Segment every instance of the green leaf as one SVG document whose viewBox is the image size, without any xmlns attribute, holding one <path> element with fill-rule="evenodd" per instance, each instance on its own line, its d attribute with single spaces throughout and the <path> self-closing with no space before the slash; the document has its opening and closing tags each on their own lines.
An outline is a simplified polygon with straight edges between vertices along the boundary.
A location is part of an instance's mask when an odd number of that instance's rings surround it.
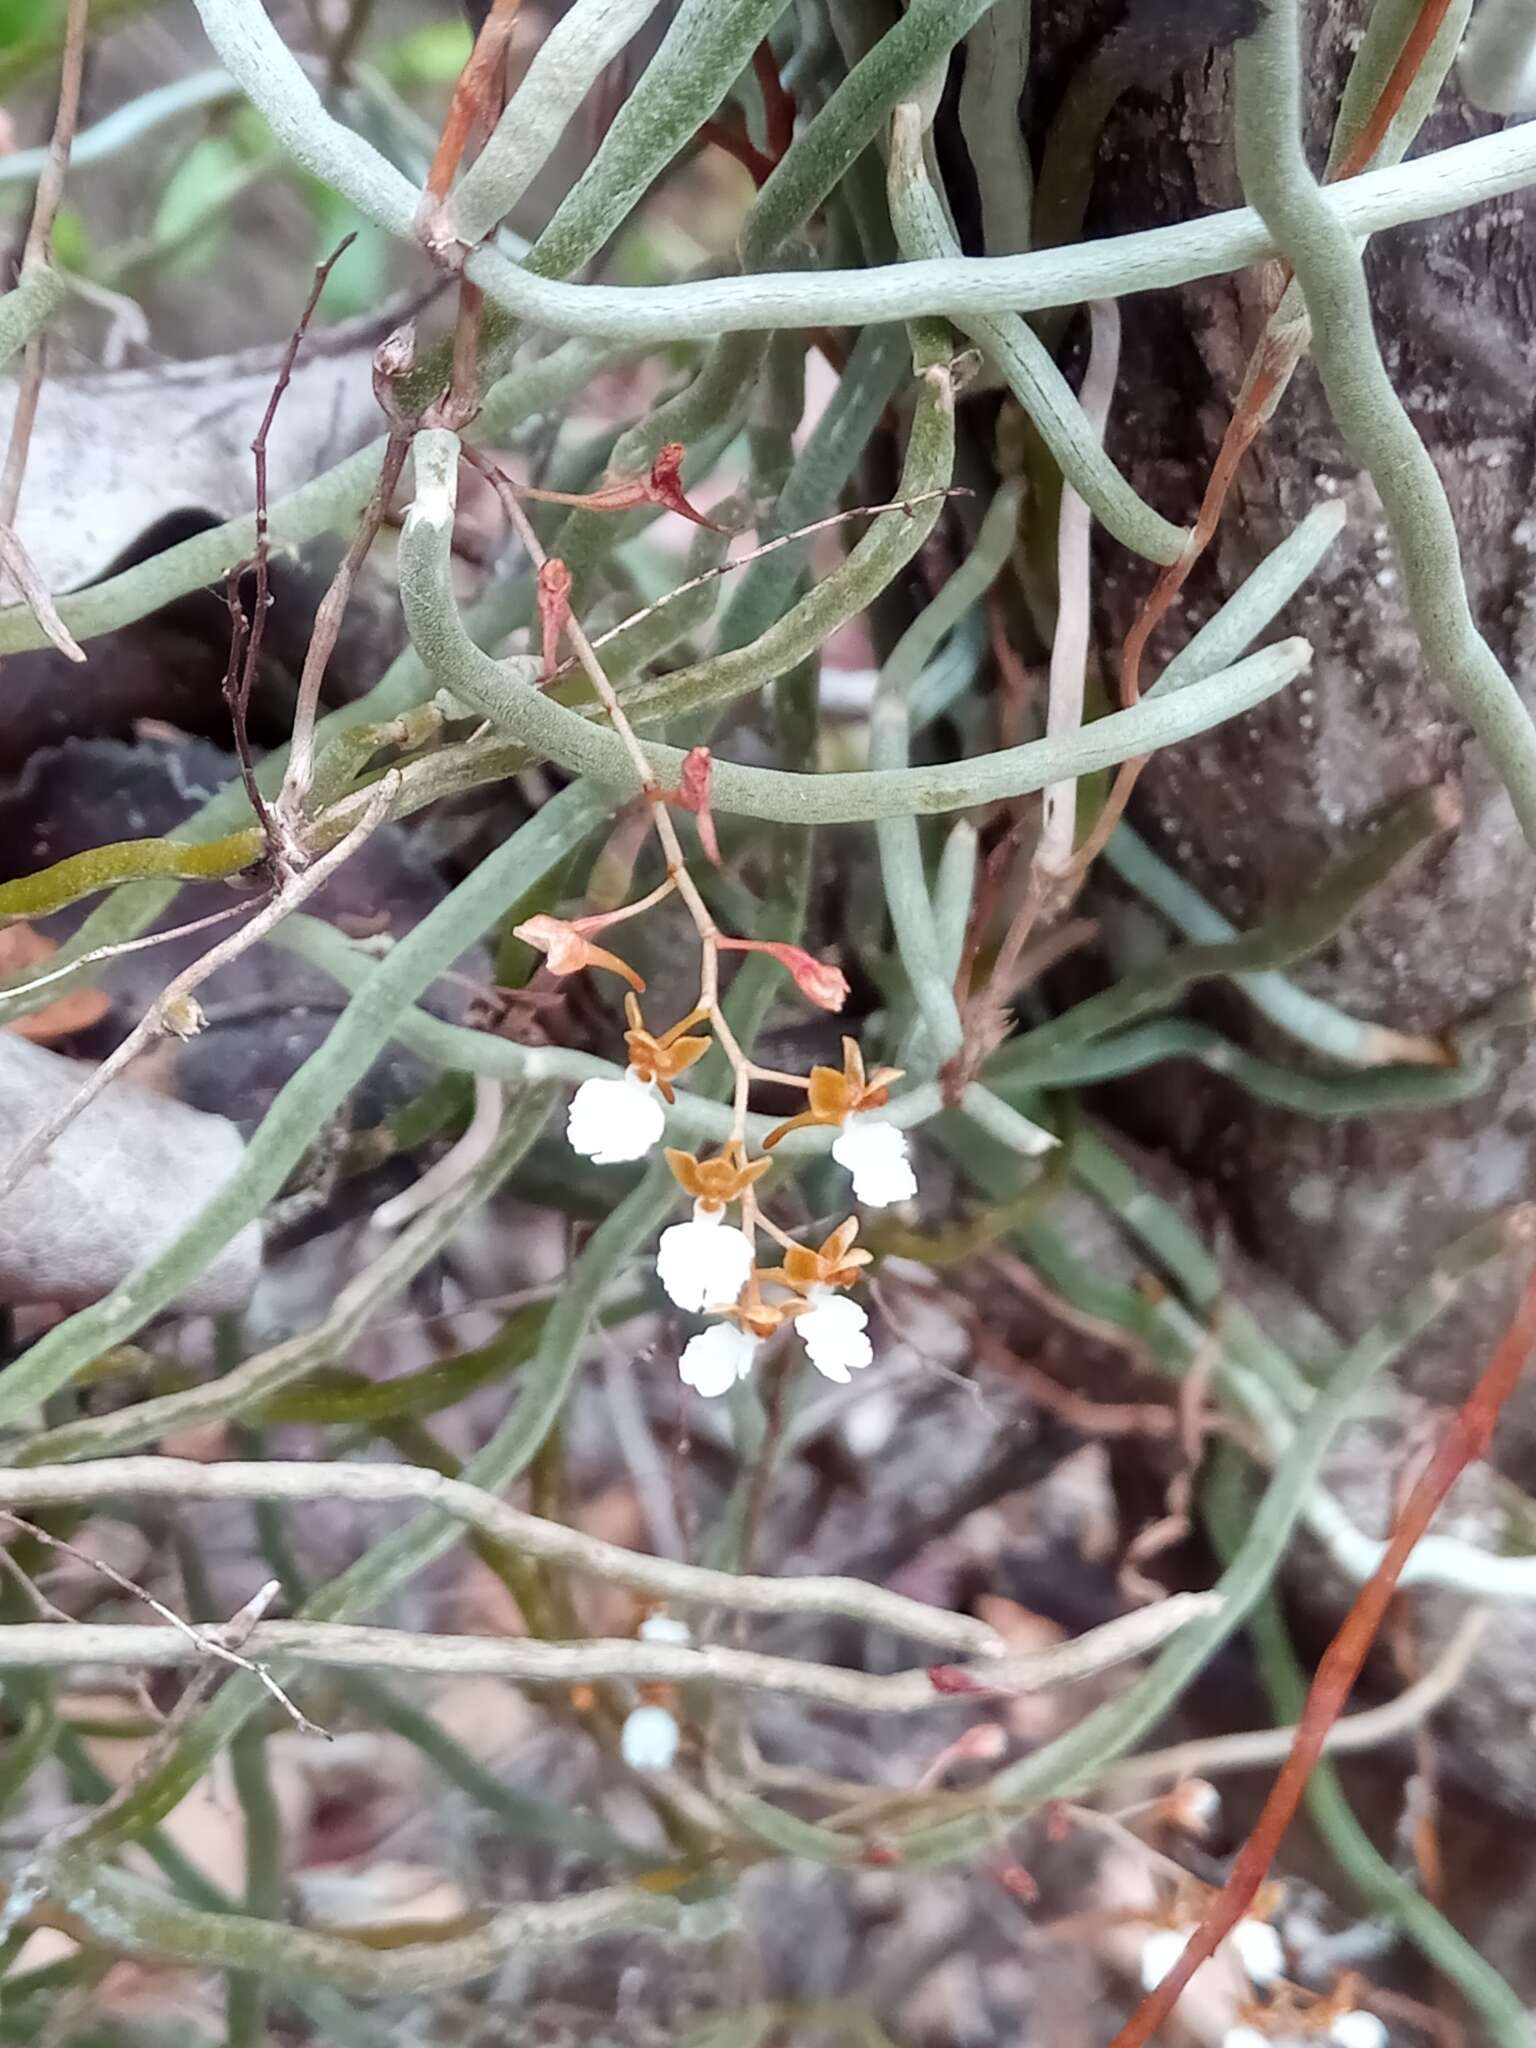
<svg viewBox="0 0 1536 2048">
<path fill-rule="evenodd" d="M 63 8 L 59 0 L 0 0 L 0 48 L 7 49 L 28 44 L 48 37 L 62 18 Z"/>
<path fill-rule="evenodd" d="M 363 218 L 347 200 L 319 181 L 307 175 L 298 180 L 309 204 L 314 227 L 313 253 L 316 264 L 332 255 L 348 234 L 355 238 L 329 275 L 317 306 L 318 318 L 336 320 L 373 310 L 387 293 L 391 255 L 390 239 L 378 228 Z"/>
<path fill-rule="evenodd" d="M 472 40 L 467 25 L 462 22 L 445 21 L 425 25 L 397 40 L 384 52 L 383 69 L 396 85 L 451 85 L 456 81 L 471 52 Z"/>
<path fill-rule="evenodd" d="M 89 274 L 93 260 L 93 244 L 87 224 L 78 211 L 62 207 L 55 219 L 52 235 L 53 258 L 60 267 L 81 274 Z"/>
<path fill-rule="evenodd" d="M 194 144 L 173 172 L 162 193 L 151 229 L 151 238 L 157 246 L 177 248 L 184 258 L 205 262 L 215 253 L 226 229 L 223 224 L 210 219 L 210 195 L 223 193 L 244 168 L 246 155 L 225 133 L 207 135 Z M 191 246 L 183 246 L 188 237 L 196 237 Z"/>
</svg>

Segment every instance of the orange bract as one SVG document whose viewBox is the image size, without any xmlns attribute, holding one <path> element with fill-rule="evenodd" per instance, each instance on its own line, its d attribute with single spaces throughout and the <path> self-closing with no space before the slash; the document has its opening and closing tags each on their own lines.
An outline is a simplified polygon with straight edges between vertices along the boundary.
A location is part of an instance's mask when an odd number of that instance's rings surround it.
<svg viewBox="0 0 1536 2048">
<path fill-rule="evenodd" d="M 629 1027 L 624 1036 L 631 1068 L 642 1080 L 654 1083 L 669 1104 L 676 1098 L 670 1082 L 702 1057 L 712 1043 L 708 1036 L 686 1036 L 691 1026 L 708 1013 L 697 1009 L 657 1037 L 645 1027 L 640 1007 L 634 996 L 626 996 L 625 1006 Z"/>
<path fill-rule="evenodd" d="M 761 1278 L 778 1281 L 803 1293 L 812 1286 L 848 1289 L 857 1283 L 862 1268 L 872 1262 L 873 1255 L 866 1249 L 851 1249 L 858 1227 L 858 1218 L 850 1216 L 814 1250 L 798 1244 L 787 1246 L 782 1267 L 762 1271 Z"/>
<path fill-rule="evenodd" d="M 768 1159 L 748 1160 L 740 1141 L 732 1140 L 712 1159 L 701 1161 L 689 1152 L 668 1148 L 665 1157 L 677 1181 L 705 1210 L 715 1212 L 740 1199 L 741 1195 L 768 1171 L 771 1163 Z"/>
<path fill-rule="evenodd" d="M 890 1086 L 901 1077 L 904 1070 L 882 1067 L 867 1075 L 857 1040 L 845 1036 L 842 1041 L 844 1063 L 841 1070 L 816 1065 L 810 1070 L 807 1109 L 773 1130 L 763 1142 L 770 1148 L 793 1130 L 810 1125 L 839 1125 L 854 1114 L 887 1104 Z"/>
</svg>

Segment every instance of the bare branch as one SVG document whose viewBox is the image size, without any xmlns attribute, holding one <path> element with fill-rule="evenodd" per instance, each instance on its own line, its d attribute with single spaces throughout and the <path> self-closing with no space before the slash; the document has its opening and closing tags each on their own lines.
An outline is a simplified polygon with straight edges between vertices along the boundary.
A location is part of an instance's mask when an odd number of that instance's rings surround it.
<svg viewBox="0 0 1536 2048">
<path fill-rule="evenodd" d="M 1001 1657 L 1005 1647 L 994 1630 L 978 1621 L 848 1577 L 763 1577 L 729 1573 L 648 1557 L 505 1504 L 473 1485 L 413 1466 L 229 1462 L 213 1465 L 156 1457 L 131 1457 L 70 1467 L 0 1469 L 0 1499 L 19 1506 L 103 1499 L 120 1493 L 161 1498 L 286 1499 L 338 1498 L 379 1504 L 422 1500 L 541 1561 L 560 1564 L 665 1600 L 771 1614 L 840 1614 L 912 1638 L 983 1657 Z M 1158 1626 L 1147 1618 L 1162 1610 L 1150 1609 L 1124 1618 L 1119 1627 Z"/>
<path fill-rule="evenodd" d="M 986 1698 L 1032 1694 L 1081 1680 L 1135 1659 L 1212 1610 L 1213 1595 L 1181 1594 L 1041 1652 L 972 1665 L 944 1667 L 940 1684 L 924 1668 L 876 1675 L 717 1645 L 690 1647 L 617 1638 L 554 1645 L 534 1639 L 435 1635 L 348 1624 L 265 1622 L 249 1638 L 253 1654 L 307 1665 L 437 1674 L 501 1676 L 524 1684 L 577 1685 L 619 1680 L 640 1684 L 710 1684 L 803 1698 L 850 1711 L 881 1714 L 926 1712 L 947 1701 L 977 1708 Z M 173 1617 L 169 1627 L 22 1622 L 0 1631 L 0 1668 L 44 1668 L 90 1663 L 165 1669 L 194 1663 L 219 1645 L 219 1631 L 192 1631 Z"/>
</svg>

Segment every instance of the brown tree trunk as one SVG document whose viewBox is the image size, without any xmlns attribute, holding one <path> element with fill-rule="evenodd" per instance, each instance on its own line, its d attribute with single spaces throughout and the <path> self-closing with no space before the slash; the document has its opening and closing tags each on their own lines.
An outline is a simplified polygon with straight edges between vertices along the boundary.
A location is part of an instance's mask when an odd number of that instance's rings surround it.
<svg viewBox="0 0 1536 2048">
<path fill-rule="evenodd" d="M 1351 515 L 1343 536 L 1279 625 L 1308 636 L 1317 653 L 1310 679 L 1247 717 L 1156 758 L 1132 812 L 1147 841 L 1240 927 L 1285 907 L 1390 799 L 1429 782 L 1451 781 L 1465 801 L 1466 822 L 1449 847 L 1418 862 L 1371 901 L 1329 953 L 1300 970 L 1305 985 L 1355 1014 L 1412 1030 L 1444 1032 L 1531 974 L 1534 865 L 1487 760 L 1420 659 L 1378 498 L 1346 453 L 1315 374 L 1304 364 L 1257 450 L 1244 462 L 1216 542 L 1159 645 L 1170 652 L 1322 496 L 1341 498 Z M 1215 1190 L 1238 1241 L 1289 1280 L 1345 1335 L 1359 1331 L 1423 1269 L 1427 1257 L 1479 1216 L 1536 1186 L 1536 1057 L 1514 1041 L 1489 1093 L 1460 1108 L 1327 1124 L 1271 1108 L 1186 1062 L 1116 1091 L 1113 1113 Z M 1395 384 L 1434 457 L 1458 519 L 1474 616 L 1524 692 L 1532 691 L 1533 458 L 1531 196 L 1522 194 L 1377 237 L 1367 258 L 1380 340 Z M 1277 280 L 1271 268 L 1128 301 L 1113 451 L 1143 494 L 1172 518 L 1192 517 Z M 1242 203 L 1232 158 L 1229 56 L 1206 51 L 1117 104 L 1100 150 L 1087 231 L 1097 236 L 1143 228 Z M 1404 1363 L 1408 1383 L 1433 1397 L 1455 1398 L 1506 1304 L 1497 1284 L 1441 1324 Z M 1310 144 L 1318 165 L 1366 6 L 1315 0 L 1309 11 Z M 1059 4 L 1038 9 L 1037 126 L 1066 71 L 1123 10 Z M 1109 672 L 1151 573 L 1109 542 L 1099 553 L 1095 621 Z M 1418 146 L 1441 148 L 1495 126 L 1465 105 L 1451 80 Z M 1215 998 L 1221 1023 L 1256 1049 L 1295 1061 L 1297 1051 L 1234 995 Z M 1536 1478 L 1536 1382 L 1512 1410 L 1500 1453 Z"/>
<path fill-rule="evenodd" d="M 1290 905 L 1391 800 L 1424 785 L 1450 783 L 1465 804 L 1462 829 L 1405 868 L 1296 979 L 1351 1014 L 1414 1032 L 1446 1033 L 1532 974 L 1535 864 L 1487 759 L 1422 661 L 1378 496 L 1346 452 L 1316 375 L 1305 363 L 1236 481 L 1217 539 L 1152 650 L 1151 674 L 1323 497 L 1348 506 L 1347 529 L 1275 630 L 1306 635 L 1317 657 L 1309 678 L 1250 715 L 1158 756 L 1142 780 L 1131 816 L 1148 843 L 1238 927 L 1250 928 Z M 1350 1338 L 1412 1285 L 1438 1250 L 1488 1212 L 1536 1191 L 1536 1050 L 1506 1036 L 1489 1091 L 1456 1108 L 1327 1123 L 1273 1108 L 1187 1061 L 1098 1092 L 1096 1111 L 1176 1167 L 1239 1272 L 1266 1269 Z M 1378 333 L 1390 373 L 1441 474 L 1459 527 L 1473 615 L 1528 700 L 1536 694 L 1533 556 L 1532 197 L 1526 193 L 1378 236 L 1367 256 Z M 1153 0 L 1035 0 L 1028 127 L 1036 152 L 1072 75 L 1119 26 L 1199 41 L 1161 75 L 1153 61 L 1112 111 L 1100 146 L 1084 232 L 1093 238 L 1163 225 L 1243 203 L 1233 160 L 1230 53 L 1208 47 L 1213 30 L 1241 33 L 1243 4 L 1183 8 Z M 1192 519 L 1281 275 L 1270 266 L 1123 301 L 1123 351 L 1110 448 L 1139 491 L 1171 519 Z M 1458 1402 L 1510 1307 L 1517 1274 L 1480 1282 L 1400 1363 L 1398 1411 L 1336 1461 L 1329 1480 L 1355 1514 L 1378 1528 L 1410 1447 L 1419 1402 Z M 1448 1769 L 1506 1811 L 1536 1812 L 1529 1734 L 1536 1613 L 1506 1606 L 1446 1725 Z M 1488 1855 L 1501 1830 L 1466 1813 L 1447 1836 L 1447 1857 L 1484 1873 L 1456 1893 L 1455 1912 L 1469 1936 L 1529 1993 L 1536 1985 L 1522 1941 L 1509 1941 L 1500 1903 L 1530 1884 L 1521 1855 L 1497 1877 Z M 1309 149 L 1320 168 L 1366 0 L 1311 0 L 1308 12 Z M 1094 637 L 1113 689 L 1121 644 L 1155 573 L 1100 534 L 1095 556 Z M 1206 987 L 1189 1005 L 1243 1044 L 1294 1066 L 1310 1060 L 1230 987 Z M 1527 1495 L 1536 1494 L 1536 1375 L 1518 1392 L 1497 1438 L 1496 1460 Z M 1452 77 L 1416 147 L 1444 148 L 1495 126 L 1464 103 Z M 1480 1542 L 1503 1547 L 1510 1510 L 1486 1474 L 1464 1490 Z M 1413 1618 L 1426 1657 L 1445 1641 L 1466 1600 L 1444 1593 L 1416 1597 Z M 1298 1589 L 1329 1626 L 1347 1602 L 1347 1588 L 1310 1560 Z M 1090 898 L 1112 938 L 1126 895 L 1101 868 Z"/>
</svg>

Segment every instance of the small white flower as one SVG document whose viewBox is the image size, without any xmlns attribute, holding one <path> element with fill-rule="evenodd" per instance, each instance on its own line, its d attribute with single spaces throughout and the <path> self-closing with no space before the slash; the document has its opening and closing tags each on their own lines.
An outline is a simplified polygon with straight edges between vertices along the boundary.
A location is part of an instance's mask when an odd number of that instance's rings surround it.
<svg viewBox="0 0 1536 2048">
<path fill-rule="evenodd" d="M 1252 1982 L 1261 1988 L 1269 1986 L 1284 1974 L 1284 1951 L 1279 1935 L 1267 1922 L 1243 1917 L 1234 1928 L 1230 1940 L 1244 1969 Z"/>
<path fill-rule="evenodd" d="M 691 1221 L 669 1227 L 659 1239 L 655 1270 L 666 1293 L 679 1308 L 695 1313 L 736 1303 L 753 1265 L 753 1245 L 741 1230 L 724 1222 L 722 1212 L 707 1210 L 696 1202 Z"/>
<path fill-rule="evenodd" d="M 832 1146 L 832 1157 L 851 1173 L 856 1200 L 870 1207 L 885 1207 L 911 1199 L 918 1189 L 910 1161 L 906 1135 L 886 1119 L 861 1115 L 850 1116 Z"/>
<path fill-rule="evenodd" d="M 1192 1834 L 1205 1835 L 1215 1823 L 1221 1814 L 1221 1795 L 1213 1784 L 1203 1779 L 1187 1779 L 1174 1786 L 1164 1797 L 1162 1804 L 1163 1816 L 1173 1825 Z"/>
<path fill-rule="evenodd" d="M 656 1613 L 645 1618 L 639 1626 L 638 1635 L 641 1640 L 680 1647 L 689 1645 L 692 1641 L 691 1629 L 685 1620 L 665 1613 Z"/>
<path fill-rule="evenodd" d="M 728 1322 L 721 1322 L 692 1337 L 684 1349 L 679 1361 L 679 1373 L 683 1382 L 708 1399 L 723 1394 L 752 1370 L 758 1348 L 758 1339 Z"/>
<path fill-rule="evenodd" d="M 867 1332 L 868 1316 L 863 1308 L 845 1295 L 812 1289 L 813 1308 L 794 1319 L 796 1329 L 815 1368 L 826 1378 L 845 1385 L 853 1372 L 871 1364 L 874 1353 Z"/>
<path fill-rule="evenodd" d="M 641 1705 L 631 1711 L 621 1728 L 620 1745 L 623 1761 L 632 1769 L 639 1771 L 660 1771 L 669 1769 L 675 1760 L 680 1740 L 680 1732 L 676 1718 L 665 1708 L 658 1705 Z"/>
<path fill-rule="evenodd" d="M 1389 2036 L 1387 2028 L 1377 2015 L 1361 2009 L 1349 2009 L 1338 2014 L 1332 2022 L 1328 2038 L 1335 2048 L 1388 2048 Z"/>
<path fill-rule="evenodd" d="M 1140 1970 L 1143 1987 L 1148 1991 L 1155 1989 L 1178 1963 L 1190 1938 L 1189 1930 L 1155 1928 L 1145 1937 L 1140 1954 Z"/>
<path fill-rule="evenodd" d="M 665 1130 L 665 1110 L 655 1089 L 628 1068 L 623 1079 L 592 1078 L 582 1083 L 570 1103 L 566 1133 L 574 1151 L 600 1165 L 630 1162 L 648 1154 L 660 1140 Z"/>
</svg>

